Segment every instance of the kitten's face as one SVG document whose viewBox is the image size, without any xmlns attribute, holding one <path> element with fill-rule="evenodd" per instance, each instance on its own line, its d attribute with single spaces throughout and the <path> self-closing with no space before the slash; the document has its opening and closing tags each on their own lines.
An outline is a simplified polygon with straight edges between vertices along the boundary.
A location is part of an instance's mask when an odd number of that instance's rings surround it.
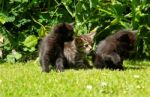
<svg viewBox="0 0 150 97">
<path fill-rule="evenodd" d="M 79 37 L 74 40 L 76 41 L 75 44 L 76 42 L 77 51 L 88 54 L 92 49 L 92 45 L 91 47 L 92 44 L 89 42 L 88 42 L 86 38 Z"/>
<path fill-rule="evenodd" d="M 78 36 L 80 37 L 75 38 L 75 42 L 76 46 L 78 52 L 80 52 L 88 54 L 91 52 L 92 48 L 93 40 L 96 33 L 97 27 L 94 29 L 89 33 L 84 35 Z"/>
<path fill-rule="evenodd" d="M 80 52 L 88 54 L 91 52 L 92 48 L 93 40 L 96 33 L 96 31 L 92 31 L 89 33 L 84 35 L 78 36 L 80 37 L 75 38 L 75 42 L 77 49 L 78 52 Z"/>
</svg>

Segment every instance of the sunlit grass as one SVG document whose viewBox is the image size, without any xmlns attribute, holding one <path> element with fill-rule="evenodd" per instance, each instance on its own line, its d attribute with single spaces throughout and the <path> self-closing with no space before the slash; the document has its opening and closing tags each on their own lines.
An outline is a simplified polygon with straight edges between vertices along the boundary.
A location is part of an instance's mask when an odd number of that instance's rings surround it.
<svg viewBox="0 0 150 97">
<path fill-rule="evenodd" d="M 65 72 L 59 72 L 59 73 L 54 70 L 47 74 L 45 73 L 41 73 L 41 68 L 36 64 L 34 62 L 22 63 L 11 64 L 7 63 L 0 64 L 0 97 L 150 97 L 150 62 L 148 61 L 125 61 L 124 63 L 126 68 L 124 71 L 120 71 L 116 70 L 113 71 L 108 69 L 102 70 L 93 69 L 89 70 L 65 70 Z"/>
</svg>

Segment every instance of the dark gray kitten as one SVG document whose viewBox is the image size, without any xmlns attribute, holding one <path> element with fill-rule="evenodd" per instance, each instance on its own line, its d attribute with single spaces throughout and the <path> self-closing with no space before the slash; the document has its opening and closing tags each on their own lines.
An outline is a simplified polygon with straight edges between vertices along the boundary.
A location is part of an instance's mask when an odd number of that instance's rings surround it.
<svg viewBox="0 0 150 97">
<path fill-rule="evenodd" d="M 67 62 L 66 64 L 68 64 L 68 67 L 79 68 L 89 68 L 91 66 L 90 59 L 88 62 L 88 57 L 87 55 L 91 52 L 93 43 L 93 39 L 96 33 L 97 28 L 95 28 L 95 29 L 90 32 L 90 33 L 79 36 L 75 38 L 74 39 L 72 42 L 65 42 L 64 50 L 64 54 Z"/>
<path fill-rule="evenodd" d="M 63 71 L 64 65 L 64 42 L 71 41 L 73 40 L 73 36 L 74 32 L 73 29 L 73 25 L 71 24 L 66 23 L 62 23 L 57 25 L 56 25 L 53 30 L 53 31 L 43 38 L 40 44 L 39 53 L 40 62 L 42 69 L 43 72 L 49 72 L 50 70 L 49 65 L 50 67 L 50 64 L 57 67 L 55 68 L 60 71 Z"/>
<path fill-rule="evenodd" d="M 128 58 L 130 53 L 134 50 L 136 42 L 136 33 L 135 31 L 121 30 L 116 33 L 105 38 L 104 40 L 100 41 L 98 45 L 97 45 L 95 57 L 94 64 L 96 67 L 97 68 L 102 68 L 119 69 L 123 69 L 123 62 L 124 58 Z"/>
</svg>

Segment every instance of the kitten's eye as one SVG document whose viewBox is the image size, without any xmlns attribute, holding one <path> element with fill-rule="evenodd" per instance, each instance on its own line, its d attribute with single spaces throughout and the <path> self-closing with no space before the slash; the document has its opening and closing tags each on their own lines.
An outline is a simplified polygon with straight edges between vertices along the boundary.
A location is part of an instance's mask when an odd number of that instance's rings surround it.
<svg viewBox="0 0 150 97">
<path fill-rule="evenodd" d="M 88 44 L 85 44 L 87 45 L 85 45 L 83 46 L 88 47 Z"/>
</svg>

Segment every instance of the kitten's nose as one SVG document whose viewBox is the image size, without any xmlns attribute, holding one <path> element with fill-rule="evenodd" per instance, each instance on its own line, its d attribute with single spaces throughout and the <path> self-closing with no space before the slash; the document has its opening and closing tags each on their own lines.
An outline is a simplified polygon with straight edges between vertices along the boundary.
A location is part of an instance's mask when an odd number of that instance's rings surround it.
<svg viewBox="0 0 150 97">
<path fill-rule="evenodd" d="M 89 49 L 92 50 L 92 48 L 93 47 L 89 46 Z"/>
</svg>

